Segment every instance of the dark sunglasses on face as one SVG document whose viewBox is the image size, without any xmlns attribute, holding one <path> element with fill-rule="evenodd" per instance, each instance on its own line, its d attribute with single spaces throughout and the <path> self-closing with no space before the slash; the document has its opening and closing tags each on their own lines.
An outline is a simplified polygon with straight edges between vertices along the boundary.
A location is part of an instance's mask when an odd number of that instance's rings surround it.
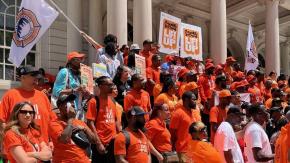
<svg viewBox="0 0 290 163">
<path fill-rule="evenodd" d="M 18 112 L 21 114 L 25 114 L 25 116 L 28 112 L 30 115 L 34 115 L 35 113 L 35 111 L 21 110 Z"/>
</svg>

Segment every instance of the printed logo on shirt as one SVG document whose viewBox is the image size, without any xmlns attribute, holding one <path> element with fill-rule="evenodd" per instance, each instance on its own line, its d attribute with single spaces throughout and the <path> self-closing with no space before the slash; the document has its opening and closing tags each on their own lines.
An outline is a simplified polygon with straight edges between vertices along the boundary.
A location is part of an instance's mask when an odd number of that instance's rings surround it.
<svg viewBox="0 0 290 163">
<path fill-rule="evenodd" d="M 108 107 L 106 107 L 105 116 L 105 123 L 114 123 L 115 121 L 113 113 L 113 109 L 108 109 Z"/>
<path fill-rule="evenodd" d="M 148 148 L 147 143 L 143 143 L 141 140 L 137 140 L 139 141 L 140 148 L 140 152 L 148 153 Z"/>
</svg>

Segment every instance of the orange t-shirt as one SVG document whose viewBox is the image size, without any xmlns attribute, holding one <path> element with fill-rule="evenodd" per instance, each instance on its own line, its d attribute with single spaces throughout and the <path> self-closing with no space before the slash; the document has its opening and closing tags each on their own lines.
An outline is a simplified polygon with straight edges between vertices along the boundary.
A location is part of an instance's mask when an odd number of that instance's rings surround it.
<svg viewBox="0 0 290 163">
<path fill-rule="evenodd" d="M 265 101 L 266 101 L 270 98 L 272 97 L 271 92 L 271 88 L 270 90 L 266 89 L 264 89 L 264 97 Z"/>
<path fill-rule="evenodd" d="M 100 98 L 99 101 L 100 102 L 99 106 L 99 111 L 97 111 L 96 102 L 95 98 L 90 99 L 88 102 L 88 110 L 86 114 L 86 118 L 95 122 L 95 127 L 99 138 L 103 144 L 103 145 L 107 145 L 116 135 L 117 134 L 116 127 L 116 120 L 117 122 L 116 113 L 116 105 L 109 96 L 107 101 L 106 101 Z"/>
<path fill-rule="evenodd" d="M 199 94 L 201 98 L 201 100 L 202 102 L 211 101 L 210 99 L 212 99 L 213 93 L 213 91 L 215 87 L 215 82 L 214 84 L 215 77 L 213 76 L 209 77 L 205 75 L 201 75 L 199 79 L 197 85 L 198 83 L 199 89 Z M 202 111 L 206 114 L 209 114 L 209 109 L 204 109 L 204 111 Z"/>
<path fill-rule="evenodd" d="M 263 97 L 261 92 L 259 88 L 255 86 L 253 87 L 248 88 L 248 93 L 252 94 L 251 95 L 251 103 L 263 102 Z"/>
<path fill-rule="evenodd" d="M 286 143 L 289 135 L 287 135 L 287 132 L 290 132 L 290 123 L 287 124 L 287 125 L 281 128 L 281 131 L 276 141 L 275 148 L 275 155 L 274 162 L 277 163 L 288 163 L 288 153 L 289 147 L 287 143 Z"/>
<path fill-rule="evenodd" d="M 187 156 L 187 162 L 200 163 L 223 163 L 223 160 L 219 153 L 210 143 L 201 141 L 191 140 L 190 140 L 188 144 L 188 148 L 186 156 Z"/>
<path fill-rule="evenodd" d="M 155 103 L 164 103 L 168 105 L 169 107 L 170 114 L 171 112 L 172 114 L 175 109 L 175 105 L 177 104 L 178 100 L 178 99 L 175 95 L 171 96 L 170 97 L 167 93 L 163 93 L 161 94 L 155 99 Z"/>
<path fill-rule="evenodd" d="M 226 109 L 222 109 L 217 106 L 215 106 L 211 108 L 210 113 L 210 122 L 217 123 L 218 125 L 218 126 L 224 121 L 225 121 L 227 115 L 227 111 Z M 211 135 L 210 139 L 212 144 L 214 143 L 214 140 L 215 132 L 212 127 L 211 125 Z"/>
<path fill-rule="evenodd" d="M 17 89 L 12 89 L 6 92 L 2 98 L 2 100 L 0 106 L 0 121 L 7 123 L 12 112 L 14 107 L 17 103 L 27 101 L 31 103 L 34 107 L 35 113 L 36 111 L 35 117 L 35 121 L 40 127 L 41 133 L 43 138 L 46 143 L 48 143 L 48 122 L 57 118 L 56 113 L 52 112 L 51 105 L 46 95 L 42 92 L 35 89 L 32 91 L 26 91 L 20 88 L 15 88 Z"/>
<path fill-rule="evenodd" d="M 158 98 L 156 97 L 159 96 L 163 88 L 163 84 L 159 83 L 160 84 L 156 84 L 153 89 L 153 93 L 154 99 Z"/>
<path fill-rule="evenodd" d="M 144 58 L 145 56 L 146 64 L 146 68 L 153 66 L 152 65 L 152 58 L 153 54 L 149 51 L 150 52 L 146 52 L 143 50 L 142 49 L 139 53 L 139 55 L 143 56 Z"/>
<path fill-rule="evenodd" d="M 270 98 L 266 101 L 265 100 L 265 105 L 266 109 L 270 109 L 272 107 L 272 103 L 273 99 L 272 97 Z"/>
<path fill-rule="evenodd" d="M 146 76 L 148 80 L 151 79 L 156 83 L 154 84 L 159 84 L 160 82 L 160 72 L 161 72 L 159 68 L 155 69 L 151 67 L 147 67 L 149 68 L 146 68 Z M 150 84 L 152 83 L 147 82 L 146 85 L 146 90 L 148 91 L 149 95 L 153 95 L 153 91 L 154 85 Z"/>
<path fill-rule="evenodd" d="M 4 135 L 3 143 L 4 151 L 7 155 L 7 157 L 10 162 L 11 163 L 16 163 L 16 161 L 13 157 L 11 151 L 10 153 L 11 148 L 18 146 L 22 146 L 25 152 L 38 152 L 41 150 L 40 147 L 40 143 L 44 141 L 39 132 L 39 131 L 36 130 L 32 128 L 31 128 L 24 130 L 22 134 L 28 138 L 26 139 L 22 136 L 18 135 L 16 132 L 11 129 L 7 131 Z"/>
<path fill-rule="evenodd" d="M 169 129 L 177 130 L 176 135 L 177 141 L 176 139 L 175 146 L 177 152 L 185 153 L 187 150 L 187 145 L 189 141 L 191 138 L 190 134 L 188 133 L 188 129 L 190 125 L 194 122 L 196 122 L 195 120 L 194 113 L 193 115 L 192 111 L 188 111 L 187 109 L 182 106 L 180 106 L 180 107 L 176 109 L 172 115 Z"/>
<path fill-rule="evenodd" d="M 129 134 L 130 138 L 130 144 L 128 147 L 128 149 L 126 149 L 126 141 L 125 137 L 123 133 L 119 133 L 116 138 L 114 144 L 114 155 L 126 155 L 126 160 L 130 163 L 148 163 L 150 154 L 150 150 L 148 142 L 148 140 L 142 131 L 138 130 L 138 132 L 134 132 L 127 128 L 126 129 Z"/>
<path fill-rule="evenodd" d="M 145 134 L 146 134 L 147 137 L 151 142 L 156 149 L 157 150 L 162 153 L 165 152 L 171 152 L 172 150 L 171 140 L 171 136 L 169 131 L 166 127 L 166 126 L 165 122 L 162 122 L 159 118 L 155 118 L 146 123 L 145 128 L 147 129 Z"/>
<path fill-rule="evenodd" d="M 193 118 L 194 123 L 195 122 L 197 122 L 201 121 L 201 117 L 199 104 L 197 102 L 196 108 L 191 110 Z M 175 108 L 179 108 L 182 107 L 183 103 L 182 99 L 180 99 L 177 103 L 175 107 Z"/>
<path fill-rule="evenodd" d="M 127 112 L 134 106 L 140 106 L 145 112 L 149 112 L 151 109 L 150 97 L 147 91 L 142 90 L 139 92 L 136 91 L 132 89 L 132 90 L 128 92 L 124 99 L 124 111 Z M 146 121 L 150 120 L 149 119 L 149 115 L 147 113 L 145 116 Z"/>
<path fill-rule="evenodd" d="M 50 122 L 49 129 L 49 133 L 54 145 L 53 158 L 53 162 L 62 163 L 71 163 L 75 162 L 90 163 L 89 159 L 86 154 L 85 150 L 79 147 L 70 139 L 70 141 L 69 142 L 65 144 L 59 141 L 59 138 L 64 130 L 66 126 L 66 123 L 62 121 L 58 120 Z M 75 119 L 72 123 L 73 126 L 80 126 L 88 128 L 88 126 L 82 121 Z"/>
</svg>

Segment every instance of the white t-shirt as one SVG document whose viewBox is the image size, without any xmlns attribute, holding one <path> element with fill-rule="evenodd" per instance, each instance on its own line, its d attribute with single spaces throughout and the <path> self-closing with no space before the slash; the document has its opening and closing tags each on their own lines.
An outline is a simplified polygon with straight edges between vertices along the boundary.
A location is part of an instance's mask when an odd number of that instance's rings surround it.
<svg viewBox="0 0 290 163">
<path fill-rule="evenodd" d="M 120 65 L 120 61 L 118 60 L 116 56 L 113 58 L 106 54 L 104 54 L 100 56 L 100 63 L 104 63 L 102 64 L 106 65 L 107 69 L 107 73 L 109 74 L 112 79 L 113 79 L 116 73 L 117 69 Z"/>
<path fill-rule="evenodd" d="M 222 162 L 226 163 L 226 161 L 224 155 L 224 151 L 232 150 L 231 151 L 233 157 L 234 163 L 244 163 L 243 156 L 240 147 L 238 143 L 233 129 L 229 122 L 222 122 L 218 128 L 215 135 L 214 146 L 219 152 L 223 158 L 224 161 Z"/>
<path fill-rule="evenodd" d="M 255 122 L 251 122 L 251 123 L 247 125 L 245 132 L 244 138 L 246 145 L 245 150 L 245 154 L 247 158 L 247 162 L 250 163 L 257 163 L 254 158 L 252 150 L 252 148 L 257 147 L 261 148 L 262 152 L 263 153 L 268 155 L 272 154 L 271 146 L 267 135 L 262 126 Z M 267 161 L 269 162 L 262 162 L 265 163 L 272 163 L 272 161 Z M 261 163 L 260 161 L 259 163 Z"/>
</svg>

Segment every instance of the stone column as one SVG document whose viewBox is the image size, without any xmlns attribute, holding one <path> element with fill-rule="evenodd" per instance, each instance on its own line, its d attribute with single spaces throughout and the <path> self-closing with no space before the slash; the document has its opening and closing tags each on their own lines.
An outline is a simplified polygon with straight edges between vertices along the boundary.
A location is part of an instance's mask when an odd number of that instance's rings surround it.
<svg viewBox="0 0 290 163">
<path fill-rule="evenodd" d="M 266 48 L 265 59 L 266 64 L 265 66 L 267 75 L 268 74 L 272 71 L 276 72 L 279 76 L 280 70 L 280 53 L 279 34 L 279 19 L 278 10 L 279 0 L 266 0 Z"/>
<path fill-rule="evenodd" d="M 211 58 L 214 60 L 215 64 L 224 63 L 225 63 L 227 56 L 227 34 L 226 15 L 226 0 L 211 0 L 211 15 L 210 34 L 210 50 Z"/>
<path fill-rule="evenodd" d="M 118 43 L 120 46 L 124 44 L 127 44 L 127 4 L 127 0 L 107 0 L 107 33 L 116 35 L 118 39 Z"/>
<path fill-rule="evenodd" d="M 89 34 L 94 40 L 100 44 L 104 43 L 103 42 L 103 38 L 102 23 L 102 0 L 90 0 L 89 3 Z M 95 62 L 96 62 L 96 51 L 93 47 L 89 45 L 90 46 L 89 49 L 88 61 L 89 65 L 90 65 Z"/>
<path fill-rule="evenodd" d="M 133 42 L 139 44 L 139 46 L 142 46 L 143 42 L 145 39 L 149 39 L 152 40 L 152 0 L 134 0 L 133 7 Z"/>
<path fill-rule="evenodd" d="M 82 51 L 82 37 L 76 29 L 67 21 L 67 51 L 68 53 L 72 51 Z M 70 19 L 81 29 L 82 29 L 82 21 L 81 17 L 82 13 L 82 0 L 68 0 L 67 3 L 67 14 Z"/>
<path fill-rule="evenodd" d="M 281 66 L 283 70 L 284 74 L 289 75 L 290 75 L 290 55 L 289 57 L 290 53 L 290 40 L 287 41 L 282 44 L 281 54 L 282 52 L 281 57 Z"/>
</svg>

